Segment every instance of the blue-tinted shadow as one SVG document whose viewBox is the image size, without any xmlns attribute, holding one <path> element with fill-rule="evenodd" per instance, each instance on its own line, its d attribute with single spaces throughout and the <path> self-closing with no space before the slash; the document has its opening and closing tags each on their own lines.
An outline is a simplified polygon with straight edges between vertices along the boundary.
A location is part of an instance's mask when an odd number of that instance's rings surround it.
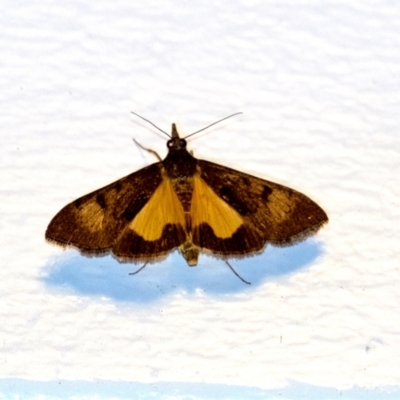
<svg viewBox="0 0 400 400">
<path fill-rule="evenodd" d="M 287 386 L 276 389 L 264 389 L 246 386 L 203 383 L 177 382 L 159 382 L 147 383 L 119 381 L 95 380 L 91 382 L 74 380 L 66 381 L 67 380 L 45 381 L 41 382 L 15 378 L 0 378 L 0 397 L 6 399 L 35 399 L 39 398 L 44 400 L 57 399 L 111 399 L 160 400 L 186 400 L 190 399 L 213 400 L 274 400 L 279 399 L 302 400 L 374 400 L 378 399 L 391 400 L 396 400 L 400 398 L 400 387 L 392 386 L 369 388 L 354 387 L 349 389 L 341 390 L 331 387 L 322 387 L 294 381 L 289 381 Z"/>
<path fill-rule="evenodd" d="M 149 264 L 136 275 L 130 276 L 129 273 L 137 270 L 141 265 L 129 263 L 120 263 L 111 256 L 97 257 L 84 257 L 78 251 L 70 250 L 59 257 L 50 261 L 41 279 L 47 285 L 59 288 L 65 288 L 84 295 L 93 295 L 104 296 L 119 301 L 142 303 L 152 302 L 175 293 L 185 293 L 194 294 L 199 290 L 205 295 L 215 297 L 247 292 L 252 290 L 266 281 L 298 271 L 311 263 L 322 253 L 321 246 L 312 239 L 294 246 L 282 248 L 269 247 L 260 255 L 239 260 L 230 260 L 230 263 L 240 276 L 251 282 L 249 286 L 235 276 L 223 260 L 207 256 L 200 256 L 198 267 L 188 267 L 183 258 L 176 252 L 160 263 Z"/>
</svg>

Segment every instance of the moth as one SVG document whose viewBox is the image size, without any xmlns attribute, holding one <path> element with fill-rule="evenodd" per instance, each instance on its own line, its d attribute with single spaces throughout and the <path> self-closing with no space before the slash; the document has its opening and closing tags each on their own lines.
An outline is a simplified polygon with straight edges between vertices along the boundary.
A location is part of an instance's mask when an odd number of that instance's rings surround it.
<svg viewBox="0 0 400 400">
<path fill-rule="evenodd" d="M 180 138 L 175 124 L 172 124 L 172 133 L 167 143 L 168 153 L 164 160 L 155 163 L 75 200 L 61 209 L 51 221 L 45 235 L 47 240 L 65 247 L 70 246 L 76 247 L 84 254 L 98 254 L 111 252 L 117 259 L 145 263 L 161 259 L 177 248 L 189 266 L 196 266 L 200 252 L 208 253 L 226 260 L 233 257 L 240 257 L 259 253 L 269 244 L 283 246 L 294 244 L 317 232 L 328 220 L 327 215 L 320 206 L 303 194 L 293 189 L 208 161 L 197 159 L 188 152 L 186 138 Z"/>
</svg>

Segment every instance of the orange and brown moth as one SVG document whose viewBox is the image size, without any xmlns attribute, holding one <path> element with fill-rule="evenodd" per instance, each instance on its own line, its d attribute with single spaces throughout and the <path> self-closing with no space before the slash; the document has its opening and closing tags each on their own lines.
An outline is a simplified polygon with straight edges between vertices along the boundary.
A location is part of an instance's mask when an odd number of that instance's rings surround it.
<svg viewBox="0 0 400 400">
<path fill-rule="evenodd" d="M 65 206 L 51 221 L 46 232 L 46 239 L 62 246 L 73 246 L 87 254 L 97 254 L 110 252 L 120 260 L 148 262 L 162 258 L 175 249 L 179 251 L 190 266 L 197 266 L 199 253 L 205 252 L 224 259 L 255 254 L 263 250 L 268 243 L 283 246 L 294 244 L 317 232 L 328 220 L 326 213 L 312 200 L 296 190 L 207 161 L 197 159 L 188 152 L 186 138 L 180 138 L 174 123 L 170 139 L 167 143 L 168 153 L 165 159 L 144 168 L 80 198 Z"/>
</svg>

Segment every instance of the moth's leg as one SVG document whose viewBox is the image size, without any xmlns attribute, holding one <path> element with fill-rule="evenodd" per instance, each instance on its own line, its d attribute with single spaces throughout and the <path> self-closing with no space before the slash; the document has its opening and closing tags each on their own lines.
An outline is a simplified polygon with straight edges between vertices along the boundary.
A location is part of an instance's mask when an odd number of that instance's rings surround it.
<svg viewBox="0 0 400 400">
<path fill-rule="evenodd" d="M 228 262 L 227 260 L 224 260 L 225 262 L 236 276 L 242 281 L 247 284 L 251 284 L 251 283 L 243 279 L 233 268 Z"/>
<path fill-rule="evenodd" d="M 134 275 L 138 273 L 145 268 L 145 267 L 148 263 L 149 262 L 145 262 L 145 264 L 136 271 L 132 273 L 129 273 L 129 275 Z"/>
<path fill-rule="evenodd" d="M 157 152 L 151 149 L 146 148 L 143 146 L 137 141 L 133 138 L 133 140 L 137 146 L 146 151 L 156 156 L 159 161 L 162 161 L 161 157 L 159 156 Z"/>
</svg>

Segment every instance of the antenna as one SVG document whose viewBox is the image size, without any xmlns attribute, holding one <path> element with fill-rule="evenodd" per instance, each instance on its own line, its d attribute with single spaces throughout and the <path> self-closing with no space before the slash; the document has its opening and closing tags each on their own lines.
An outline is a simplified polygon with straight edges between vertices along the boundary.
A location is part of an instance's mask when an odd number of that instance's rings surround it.
<svg viewBox="0 0 400 400">
<path fill-rule="evenodd" d="M 209 128 L 210 127 L 223 121 L 239 114 L 242 114 L 242 112 L 238 112 L 231 115 L 221 119 L 197 131 L 188 135 L 182 139 L 185 139 L 194 135 Z M 131 113 L 137 116 L 147 122 L 170 138 L 172 137 L 167 133 L 161 129 L 153 123 L 140 115 L 136 113 L 131 111 Z"/>
<path fill-rule="evenodd" d="M 192 136 L 202 131 L 203 131 L 212 126 L 227 119 L 239 114 L 242 114 L 242 112 L 238 112 L 231 115 L 217 121 L 195 132 L 188 135 L 189 136 L 184 137 L 184 139 L 188 139 L 187 138 Z"/>
<path fill-rule="evenodd" d="M 147 122 L 160 131 L 166 135 L 170 138 L 172 137 L 167 133 L 161 129 L 153 123 L 145 118 L 134 112 L 130 112 L 133 114 L 137 116 Z"/>
</svg>

